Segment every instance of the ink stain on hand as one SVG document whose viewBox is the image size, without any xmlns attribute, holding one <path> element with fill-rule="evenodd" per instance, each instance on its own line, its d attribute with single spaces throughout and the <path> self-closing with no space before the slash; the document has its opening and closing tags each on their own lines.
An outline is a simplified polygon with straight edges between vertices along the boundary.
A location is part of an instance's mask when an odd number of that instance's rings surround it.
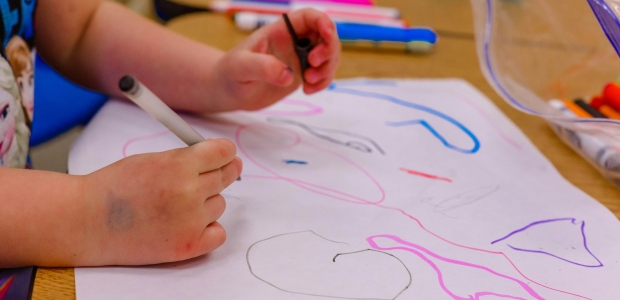
<svg viewBox="0 0 620 300">
<path fill-rule="evenodd" d="M 135 218 L 135 213 L 129 201 L 122 199 L 117 198 L 113 196 L 108 196 L 107 203 L 107 209 L 106 224 L 108 228 L 111 232 L 124 232 L 130 230 L 134 226 Z"/>
</svg>

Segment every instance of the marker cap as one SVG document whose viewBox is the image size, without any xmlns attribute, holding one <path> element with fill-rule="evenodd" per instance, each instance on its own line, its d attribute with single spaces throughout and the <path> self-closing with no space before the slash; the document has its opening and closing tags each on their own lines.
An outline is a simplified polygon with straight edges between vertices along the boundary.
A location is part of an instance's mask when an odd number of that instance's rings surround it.
<svg viewBox="0 0 620 300">
<path fill-rule="evenodd" d="M 240 12 L 242 13 L 236 13 L 234 16 L 234 20 L 237 27 L 241 30 L 247 31 L 251 31 L 256 30 L 259 26 L 260 25 L 259 21 L 259 15 L 254 13 L 246 13 Z"/>
</svg>

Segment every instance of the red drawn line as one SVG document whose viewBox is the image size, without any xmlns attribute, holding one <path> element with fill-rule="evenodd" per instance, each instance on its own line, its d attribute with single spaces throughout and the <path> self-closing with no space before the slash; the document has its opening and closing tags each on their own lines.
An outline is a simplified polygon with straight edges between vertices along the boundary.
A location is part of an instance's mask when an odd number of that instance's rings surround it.
<svg viewBox="0 0 620 300">
<path fill-rule="evenodd" d="M 423 177 L 431 179 L 445 181 L 451 183 L 452 183 L 452 180 L 448 178 L 438 176 L 424 173 L 408 169 L 404 168 L 400 168 L 400 170 L 408 173 L 409 174 Z"/>
</svg>

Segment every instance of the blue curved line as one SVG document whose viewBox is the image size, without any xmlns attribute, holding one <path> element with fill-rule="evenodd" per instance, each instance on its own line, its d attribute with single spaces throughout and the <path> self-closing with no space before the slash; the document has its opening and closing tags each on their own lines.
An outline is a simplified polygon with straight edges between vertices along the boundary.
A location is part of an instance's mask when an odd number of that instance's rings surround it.
<svg viewBox="0 0 620 300">
<path fill-rule="evenodd" d="M 479 151 L 480 147 L 480 143 L 476 136 L 466 127 L 451 117 L 443 113 L 428 107 L 421 105 L 405 101 L 391 96 L 378 93 L 361 91 L 345 88 L 339 88 L 336 84 L 332 84 L 329 88 L 329 91 L 345 94 L 377 99 L 381 100 L 385 100 L 398 105 L 418 110 L 432 114 L 449 122 L 461 130 L 470 137 L 474 145 L 472 149 L 463 149 L 455 146 L 449 143 L 427 122 L 423 120 L 417 121 L 419 120 L 391 123 L 397 125 L 387 125 L 392 126 L 398 126 L 415 125 L 419 124 L 423 126 L 428 130 L 448 148 L 466 154 L 473 154 Z"/>
<path fill-rule="evenodd" d="M 463 153 L 468 154 L 472 154 L 471 150 L 463 149 L 451 144 L 429 124 L 424 120 L 409 120 L 411 121 L 393 122 L 386 122 L 386 125 L 394 127 L 399 127 L 413 125 L 421 125 L 425 127 L 428 131 L 441 141 L 444 146 L 450 149 Z"/>
</svg>

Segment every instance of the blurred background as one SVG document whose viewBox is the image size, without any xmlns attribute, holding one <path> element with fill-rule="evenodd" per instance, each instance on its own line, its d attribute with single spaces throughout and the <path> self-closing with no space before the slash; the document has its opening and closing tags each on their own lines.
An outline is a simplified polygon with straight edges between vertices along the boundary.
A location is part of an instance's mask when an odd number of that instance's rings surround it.
<svg viewBox="0 0 620 300">
<path fill-rule="evenodd" d="M 113 0 L 113 1 L 121 3 L 125 5 L 135 11 L 141 14 L 148 16 L 152 16 L 153 14 L 153 1 L 151 0 Z"/>
</svg>

